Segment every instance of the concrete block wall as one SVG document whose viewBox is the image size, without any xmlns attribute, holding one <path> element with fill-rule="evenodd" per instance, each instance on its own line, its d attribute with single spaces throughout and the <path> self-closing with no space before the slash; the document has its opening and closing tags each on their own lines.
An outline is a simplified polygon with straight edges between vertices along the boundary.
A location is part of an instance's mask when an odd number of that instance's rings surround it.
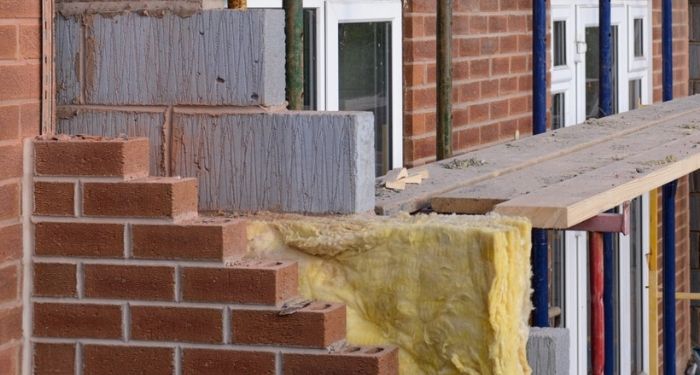
<svg viewBox="0 0 700 375">
<path fill-rule="evenodd" d="M 532 369 L 532 374 L 537 375 L 565 375 L 569 373 L 569 361 L 570 335 L 568 329 L 560 328 L 538 328 L 532 327 L 530 331 L 527 346 L 527 356 L 528 362 Z"/>
<path fill-rule="evenodd" d="M 181 14 L 190 14 L 203 9 L 208 9 L 225 8 L 227 4 L 227 0 L 55 0 L 56 11 L 63 15 L 73 15 L 90 13 L 114 14 L 128 11 L 159 12 L 165 10 L 173 10 Z"/>
<path fill-rule="evenodd" d="M 353 213 L 373 210 L 374 205 L 373 142 L 373 120 L 370 114 L 342 112 L 289 112 L 285 110 L 283 11 L 276 9 L 238 11 L 222 9 L 202 11 L 186 16 L 170 11 L 156 18 L 132 12 L 107 15 L 86 13 L 57 19 L 57 59 L 58 133 L 77 134 L 146 136 L 151 140 L 151 174 L 163 176 L 174 174 L 199 178 L 201 210 L 249 211 L 262 210 L 307 213 Z"/>
<path fill-rule="evenodd" d="M 34 142 L 34 243 L 32 275 L 33 373 L 37 375 L 52 374 L 100 375 L 109 374 L 328 374 L 398 374 L 398 353 L 395 347 L 354 347 L 344 343 L 346 324 L 345 306 L 337 303 L 313 302 L 300 304 L 297 311 L 288 315 L 280 313 L 285 303 L 299 303 L 297 263 L 287 261 L 245 261 L 240 259 L 245 251 L 245 219 L 204 217 L 197 214 L 197 181 L 191 178 L 148 177 L 150 152 L 146 138 L 120 138 L 114 139 L 57 137 Z"/>
<path fill-rule="evenodd" d="M 22 302 L 23 284 L 23 230 L 21 196 L 24 189 L 22 178 L 23 170 L 23 138 L 38 135 L 41 125 L 41 2 L 37 0 L 1 0 L 0 5 L 0 375 L 19 375 L 21 370 L 22 342 L 23 329 L 22 318 L 25 307 Z"/>
</svg>

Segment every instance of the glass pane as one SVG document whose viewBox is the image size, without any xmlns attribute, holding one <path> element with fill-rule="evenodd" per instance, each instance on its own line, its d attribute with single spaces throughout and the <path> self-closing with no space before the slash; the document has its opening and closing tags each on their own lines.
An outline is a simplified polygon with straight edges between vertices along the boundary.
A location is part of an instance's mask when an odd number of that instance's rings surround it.
<svg viewBox="0 0 700 375">
<path fill-rule="evenodd" d="M 643 243 L 644 234 L 643 231 L 642 199 L 638 197 L 631 202 L 630 209 L 630 297 L 631 326 L 629 341 L 631 345 L 631 369 L 633 374 L 639 374 L 643 373 L 644 356 L 643 347 L 643 335 L 644 329 L 643 312 L 647 306 L 643 306 L 643 295 L 644 291 L 643 278 L 643 267 L 645 267 Z"/>
<path fill-rule="evenodd" d="M 642 88 L 641 79 L 635 79 L 629 81 L 629 109 L 631 110 L 639 108 L 641 106 L 642 94 Z"/>
<path fill-rule="evenodd" d="M 564 307 L 564 292 L 566 288 L 564 274 L 565 240 L 565 231 L 555 230 L 548 231 L 549 251 L 549 292 L 549 308 L 550 318 L 549 322 L 551 327 L 563 327 L 565 314 Z"/>
<path fill-rule="evenodd" d="M 643 44 L 643 19 L 634 19 L 634 57 L 644 57 Z"/>
<path fill-rule="evenodd" d="M 316 16 L 316 9 L 304 9 L 303 16 L 304 27 L 303 31 L 304 39 L 304 89 L 304 110 L 317 110 L 317 93 L 316 89 L 317 85 L 317 39 Z"/>
<path fill-rule="evenodd" d="M 558 93 L 553 95 L 552 104 L 552 128 L 553 130 L 565 127 L 565 93 Z"/>
<path fill-rule="evenodd" d="M 599 100 L 599 27 L 586 27 L 586 44 L 587 46 L 585 67 L 586 75 L 586 119 L 595 118 L 600 117 Z M 618 26 L 612 26 L 612 113 L 618 113 L 618 37 Z"/>
<path fill-rule="evenodd" d="M 553 53 L 554 59 L 554 66 L 559 66 L 566 65 L 566 21 L 554 21 L 553 39 L 553 43 L 554 49 Z"/>
<path fill-rule="evenodd" d="M 339 23 L 339 110 L 370 111 L 374 113 L 375 123 L 375 143 L 376 159 L 375 170 L 377 175 L 383 175 L 390 169 L 391 161 L 391 50 L 391 24 L 387 22 Z"/>
</svg>

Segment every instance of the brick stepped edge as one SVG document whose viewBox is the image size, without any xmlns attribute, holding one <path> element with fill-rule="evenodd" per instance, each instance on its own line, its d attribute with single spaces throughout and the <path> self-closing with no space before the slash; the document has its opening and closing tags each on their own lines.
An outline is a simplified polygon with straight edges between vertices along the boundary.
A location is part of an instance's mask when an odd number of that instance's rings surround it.
<svg viewBox="0 0 700 375">
<path fill-rule="evenodd" d="M 346 307 L 340 303 L 306 302 L 299 297 L 299 272 L 297 262 L 277 260 L 242 260 L 247 244 L 245 219 L 197 216 L 197 180 L 189 178 L 147 176 L 149 161 L 148 142 L 144 139 L 59 136 L 35 141 L 33 295 L 33 374 L 151 374 L 174 375 L 179 367 L 184 374 L 326 374 L 389 375 L 398 374 L 398 350 L 394 347 L 352 347 L 344 343 L 346 328 Z M 299 306 L 289 314 L 289 305 Z"/>
</svg>

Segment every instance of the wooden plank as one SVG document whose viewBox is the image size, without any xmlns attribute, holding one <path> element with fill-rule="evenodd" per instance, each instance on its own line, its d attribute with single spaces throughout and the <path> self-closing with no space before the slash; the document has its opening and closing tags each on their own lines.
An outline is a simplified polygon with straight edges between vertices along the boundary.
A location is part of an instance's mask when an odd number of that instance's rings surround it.
<svg viewBox="0 0 700 375">
<path fill-rule="evenodd" d="M 690 173 L 700 168 L 700 131 L 679 140 L 667 143 L 632 157 L 580 175 L 576 177 L 500 204 L 495 207 L 495 212 L 507 215 L 528 217 L 532 222 L 534 227 L 563 229 L 571 227 L 624 202 Z"/>
<path fill-rule="evenodd" d="M 396 192 L 379 187 L 376 192 L 377 201 L 374 212 L 381 215 L 390 215 L 401 211 L 414 212 L 429 206 L 431 198 L 436 195 L 520 169 L 581 150 L 606 141 L 611 138 L 624 136 L 677 117 L 700 111 L 700 97 L 689 97 L 674 101 L 642 108 L 635 111 L 585 123 L 580 125 L 518 140 L 467 153 L 454 158 L 420 167 L 430 173 L 431 178 L 420 185 L 413 185 L 400 192 Z M 443 166 L 454 160 L 465 161 L 475 161 L 474 166 L 458 169 L 448 169 Z M 379 177 L 377 185 L 382 186 L 383 180 Z M 478 165 L 481 160 L 484 165 Z"/>
<path fill-rule="evenodd" d="M 575 177 L 581 174 L 630 157 L 664 143 L 675 141 L 700 130 L 699 114 L 693 113 L 672 119 L 659 125 L 644 129 L 622 138 L 614 138 L 594 146 L 511 173 L 492 178 L 479 183 L 438 195 L 431 200 L 432 209 L 438 213 L 482 214 L 492 211 L 497 204 L 537 191 L 546 187 Z"/>
</svg>

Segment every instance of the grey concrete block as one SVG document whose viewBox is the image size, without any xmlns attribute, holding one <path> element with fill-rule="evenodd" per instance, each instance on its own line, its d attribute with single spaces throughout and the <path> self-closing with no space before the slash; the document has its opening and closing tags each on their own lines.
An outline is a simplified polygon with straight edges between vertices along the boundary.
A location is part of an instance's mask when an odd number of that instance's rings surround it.
<svg viewBox="0 0 700 375">
<path fill-rule="evenodd" d="M 57 103 L 60 105 L 73 104 L 78 104 L 80 99 L 81 83 L 80 75 L 82 60 L 80 47 L 82 30 L 78 20 L 71 18 L 65 18 L 56 16 L 55 29 L 55 33 L 56 53 L 55 57 L 56 65 L 55 71 L 56 79 Z"/>
<path fill-rule="evenodd" d="M 564 375 L 569 373 L 569 360 L 570 337 L 569 330 L 564 328 L 530 328 L 530 332 L 527 347 L 527 358 L 533 375 Z"/>
<path fill-rule="evenodd" d="M 282 104 L 285 100 L 284 63 L 284 15 L 281 9 L 253 9 L 246 11 L 222 10 L 209 10 L 196 13 L 188 18 L 169 13 L 156 18 L 129 13 L 109 17 L 97 15 L 82 18 L 85 24 L 84 57 L 84 94 L 86 104 L 115 105 L 195 105 L 270 106 Z M 57 69 L 64 70 L 75 63 L 74 57 L 57 61 Z"/>
<path fill-rule="evenodd" d="M 115 110 L 72 108 L 60 107 L 58 111 L 57 134 L 82 134 L 114 137 L 124 134 L 129 136 L 148 137 L 150 142 L 150 174 L 156 176 L 165 175 L 163 152 L 163 146 L 165 115 L 165 111 L 125 111 Z"/>
<path fill-rule="evenodd" d="M 262 210 L 281 212 L 314 213 L 337 213 L 346 214 L 373 210 L 374 203 L 374 161 L 373 118 L 372 113 L 346 112 L 213 113 L 177 112 L 173 114 L 171 157 L 173 174 L 199 178 L 200 198 L 200 209 L 249 212 Z"/>
</svg>

